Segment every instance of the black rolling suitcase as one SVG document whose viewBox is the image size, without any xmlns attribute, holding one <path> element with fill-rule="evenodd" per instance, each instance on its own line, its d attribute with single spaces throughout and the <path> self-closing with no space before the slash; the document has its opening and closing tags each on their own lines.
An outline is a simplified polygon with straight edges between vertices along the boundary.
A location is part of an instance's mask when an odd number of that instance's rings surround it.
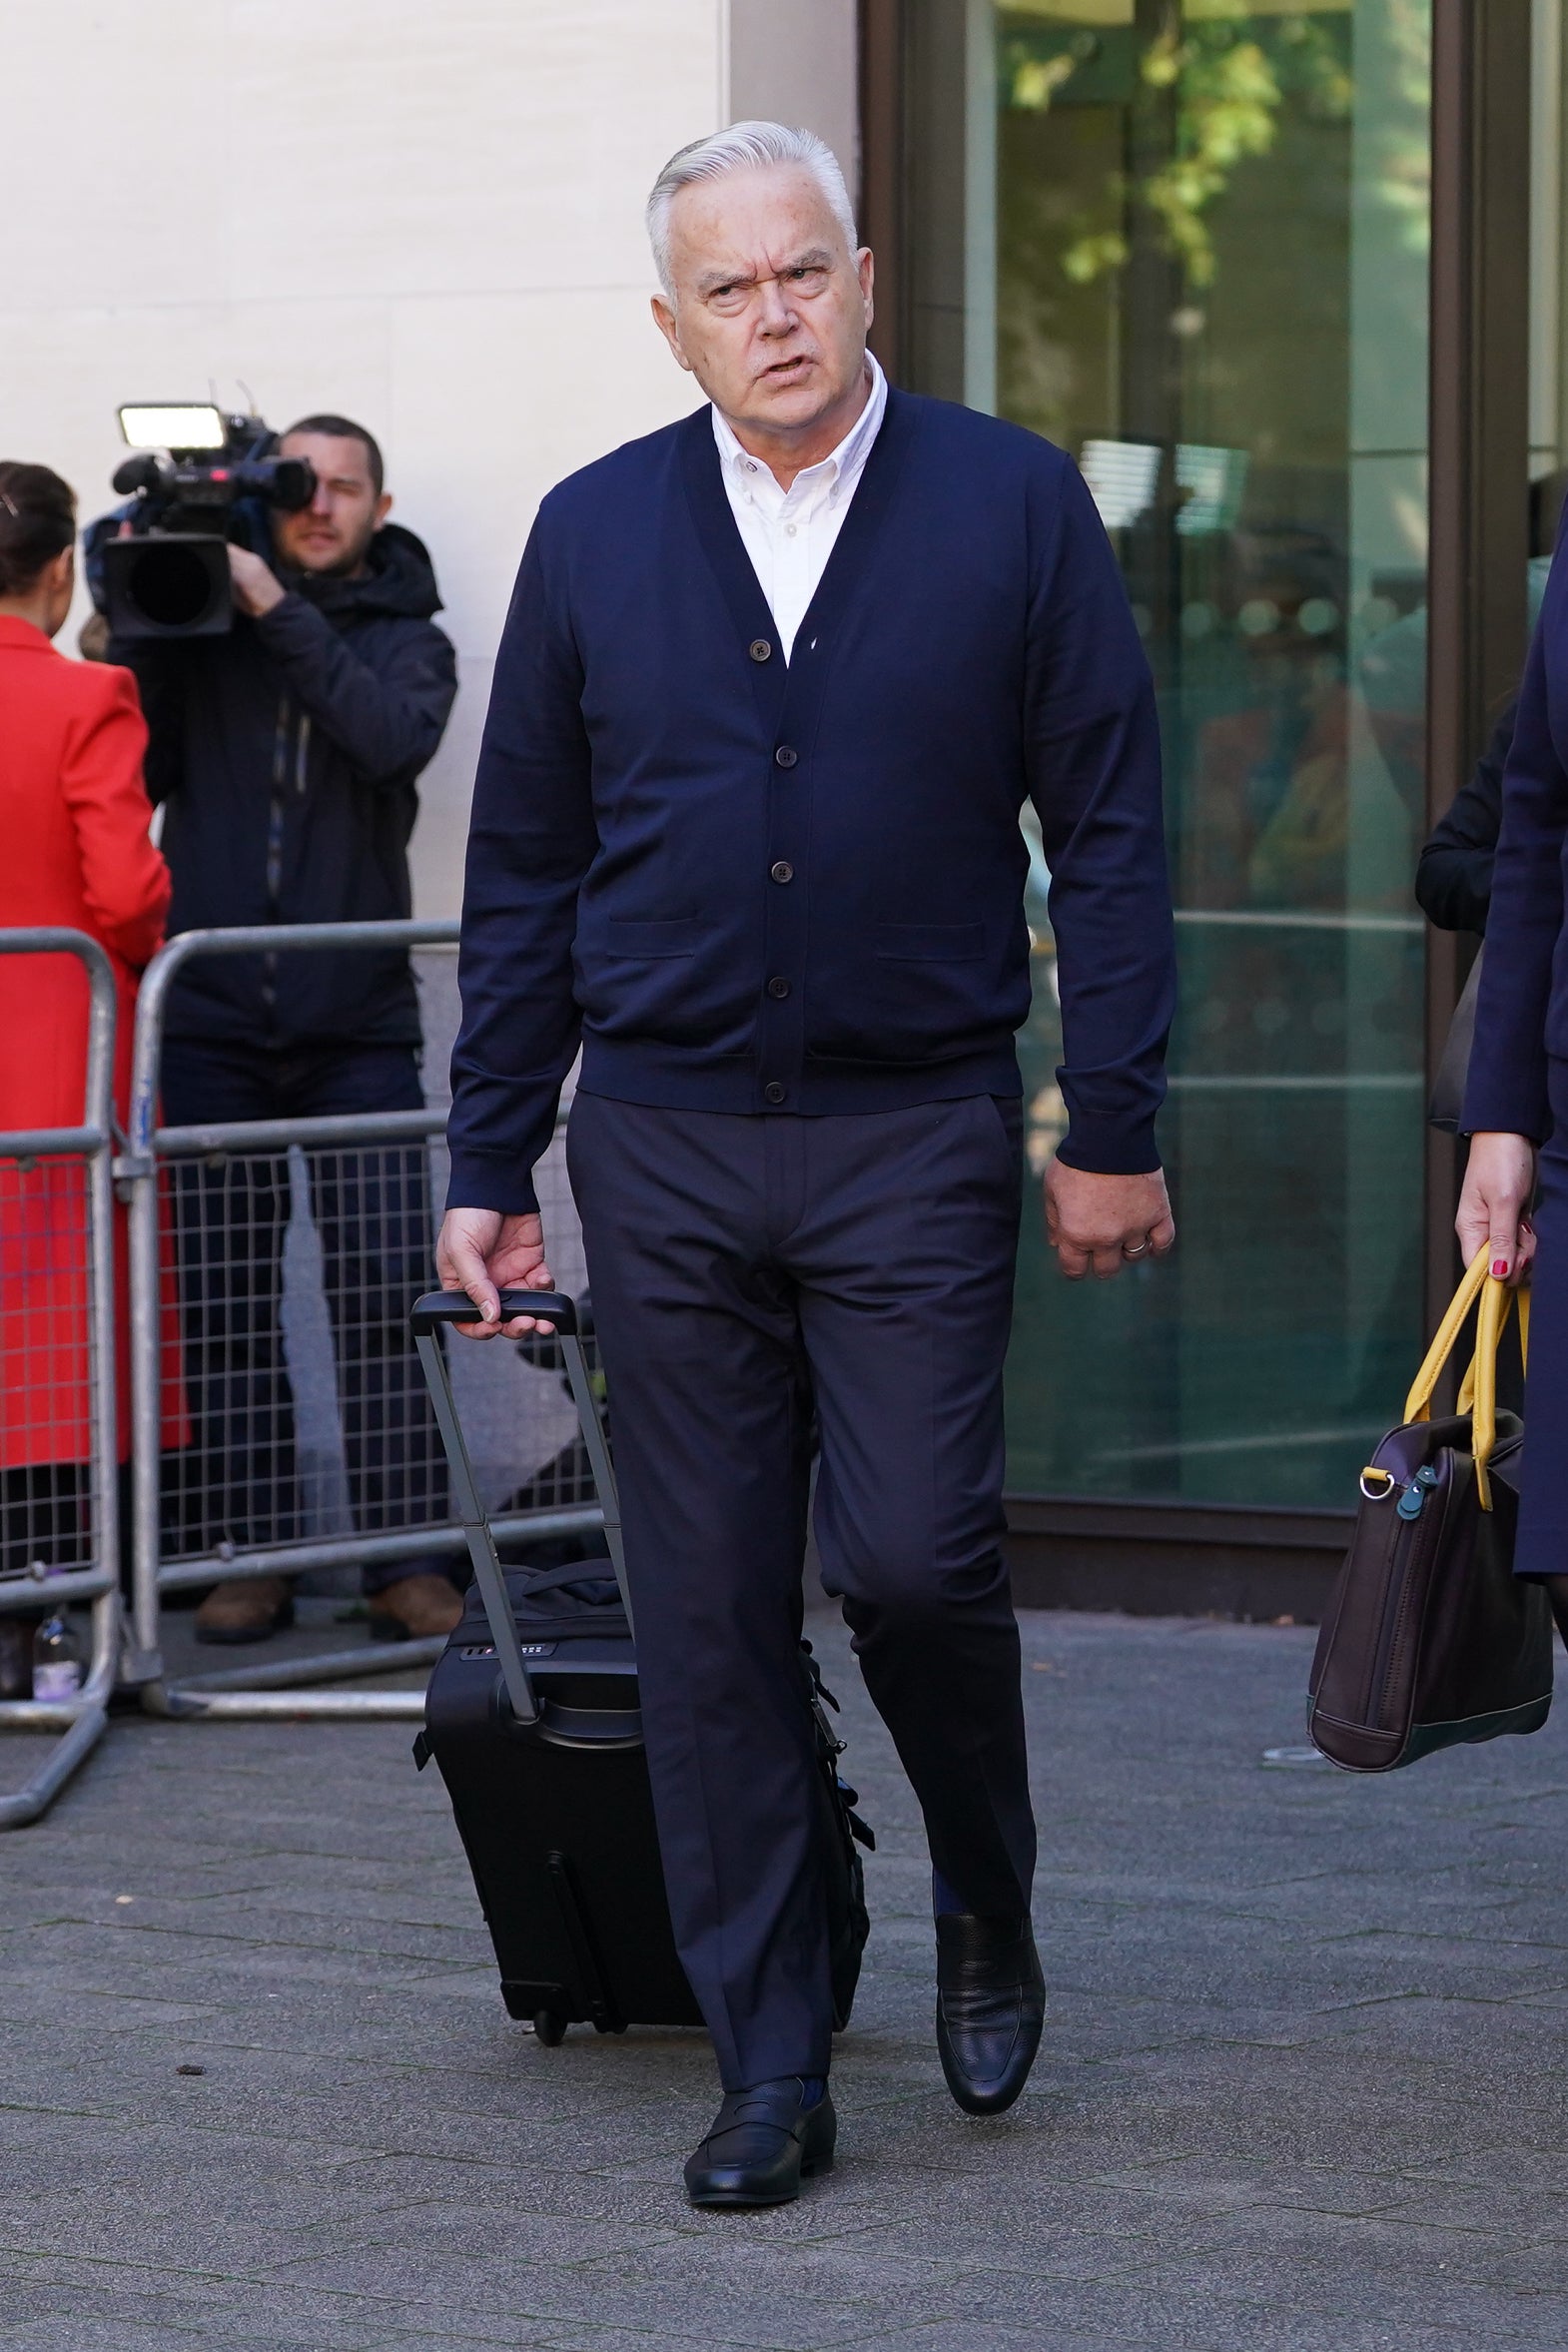
<svg viewBox="0 0 1568 2352">
<path fill-rule="evenodd" d="M 460 1622 L 432 1673 L 415 1758 L 421 1768 L 433 1756 L 445 1783 L 496 1953 L 505 2007 L 551 2043 L 575 2020 L 615 2033 L 630 2023 L 699 2025 L 702 2021 L 673 1943 L 659 1858 L 638 1706 L 635 1657 L 613 1474 L 571 1298 L 552 1292 L 503 1292 L 502 1316 L 528 1314 L 554 1324 L 602 1506 L 610 1561 L 585 1560 L 545 1570 L 502 1568 L 457 1420 L 440 1325 L 476 1319 L 463 1293 L 427 1293 L 412 1307 L 412 1330 L 448 1458 L 452 1497 L 465 1528 L 474 1577 Z M 836 2023 L 847 2023 L 868 1931 L 858 1839 L 873 1844 L 835 1767 L 840 1748 L 823 1711 L 824 1692 L 808 1645 L 802 1644 L 802 1704 L 814 1722 L 818 1770 L 814 1786 L 828 1900 Z"/>
</svg>

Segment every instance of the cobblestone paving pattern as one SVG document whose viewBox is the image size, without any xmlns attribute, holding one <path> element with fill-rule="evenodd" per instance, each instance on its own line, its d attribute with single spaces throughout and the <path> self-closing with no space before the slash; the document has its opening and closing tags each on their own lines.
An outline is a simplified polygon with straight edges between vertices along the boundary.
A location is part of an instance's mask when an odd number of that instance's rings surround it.
<svg viewBox="0 0 1568 2352">
<path fill-rule="evenodd" d="M 1037 1912 L 1053 2004 L 1031 2091 L 1005 2120 L 970 2122 L 946 2098 L 931 2040 L 931 1935 L 915 1811 L 834 1627 L 821 1635 L 851 1730 L 850 1772 L 877 1827 L 870 1967 L 834 2076 L 843 2118 L 839 2168 L 790 2210 L 699 2218 L 680 2200 L 677 2168 L 711 2112 L 711 2065 L 697 2034 L 573 2032 L 553 2050 L 508 2021 L 439 1783 L 412 1771 L 406 1727 L 114 1723 L 107 1744 L 43 1825 L 0 1840 L 0 2344 L 9 2352 L 178 2352 L 182 2346 L 316 2352 L 542 2346 L 557 2352 L 826 2352 L 862 2346 L 936 2352 L 1419 2352 L 1568 2346 L 1568 2146 L 1564 2078 L 1568 1996 L 1568 1711 L 1541 1735 L 1435 1759 L 1381 1784 L 1260 1764 L 1265 1746 L 1298 1743 L 1311 1635 L 1288 1629 L 1035 1614 L 1024 1629 L 1043 1853 Z"/>
</svg>

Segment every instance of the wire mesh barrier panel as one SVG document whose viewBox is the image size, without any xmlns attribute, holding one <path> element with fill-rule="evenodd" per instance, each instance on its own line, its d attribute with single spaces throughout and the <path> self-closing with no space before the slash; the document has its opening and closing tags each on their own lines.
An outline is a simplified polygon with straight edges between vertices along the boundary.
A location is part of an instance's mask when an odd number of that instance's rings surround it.
<svg viewBox="0 0 1568 2352">
<path fill-rule="evenodd" d="M 209 1579 L 260 1547 L 310 1548 L 316 1578 L 335 1573 L 323 1546 L 346 1544 L 360 1561 L 374 1557 L 360 1537 L 450 1529 L 445 1463 L 407 1327 L 408 1301 L 433 1282 L 434 1207 L 444 1183 L 444 1148 L 432 1142 L 217 1154 L 163 1164 L 158 1175 L 174 1239 L 182 1347 L 161 1369 L 164 1429 L 187 1411 L 189 1438 L 160 1450 L 160 1557 L 165 1570 L 200 1560 Z M 527 1514 L 593 1504 L 593 1490 L 568 1400 L 554 1376 L 555 1343 L 547 1339 L 518 1348 L 453 1344 L 453 1378 L 475 1446 L 484 1501 L 494 1512 Z M 556 1231 L 572 1216 L 569 1193 L 547 1165 L 540 1187 L 543 1211 Z M 386 1577 L 446 1563 L 447 1543 L 422 1560 L 402 1546 L 380 1560 Z"/>
<path fill-rule="evenodd" d="M 0 1828 L 36 1820 L 103 1731 L 119 1639 L 118 1466 L 127 1368 L 115 1356 L 116 1235 L 110 1171 L 116 995 L 113 972 L 101 946 L 81 933 L 49 929 L 0 931 L 0 1725 L 57 1735 L 21 1787 L 0 1797 Z M 15 1050 L 41 1020 L 49 1024 L 56 1048 L 53 1059 Z M 86 1635 L 72 1604 L 92 1604 Z"/>
<path fill-rule="evenodd" d="M 208 1156 L 164 1171 L 173 1210 L 183 1355 L 168 1380 L 184 1382 L 192 1421 L 189 1443 L 164 1453 L 161 1525 L 166 1559 L 296 1542 L 304 1536 L 437 1525 L 446 1518 L 445 1471 L 406 1330 L 406 1301 L 429 1276 L 433 1241 L 428 1156 L 423 1144 Z M 343 1464 L 341 1484 L 325 1467 Z"/>
<path fill-rule="evenodd" d="M 91 1328 L 90 1214 L 87 1169 L 81 1160 L 46 1161 L 0 1158 L 0 1576 L 37 1578 L 91 1565 L 94 1549 L 92 1474 L 93 1338 Z"/>
<path fill-rule="evenodd" d="M 410 1575 L 465 1579 L 465 1542 L 448 1495 L 445 1461 L 407 1322 L 411 1300 L 434 1283 L 433 1247 L 445 1180 L 445 1074 L 455 1022 L 454 927 L 405 923 L 268 929 L 270 958 L 416 949 L 423 1072 L 408 1047 L 360 1055 L 352 1081 L 330 1057 L 254 1055 L 270 1074 L 260 1092 L 234 1046 L 219 1063 L 162 1034 L 175 981 L 197 959 L 254 954 L 260 940 L 242 932 L 182 935 L 149 970 L 139 1013 L 128 1174 L 133 1188 L 137 1426 L 136 1553 L 138 1672 L 154 1707 L 182 1713 L 417 1713 L 416 1692 L 300 1692 L 295 1686 L 428 1663 L 440 1638 L 387 1640 L 397 1628 L 378 1597 Z M 511 1553 L 588 1534 L 597 1520 L 593 1482 L 553 1340 L 524 1343 L 450 1341 L 453 1379 L 482 1497 Z M 171 1591 L 281 1574 L 307 1595 L 363 1602 L 381 1643 L 169 1681 L 160 1653 L 160 1606 Z M 538 1176 L 557 1280 L 577 1292 L 583 1283 L 580 1242 L 558 1139 Z M 248 1117 L 260 1105 L 276 1111 L 282 1071 L 293 1091 L 289 1116 Z M 179 1343 L 166 1344 L 171 1294 Z M 354 1108 L 355 1085 L 381 1107 Z"/>
</svg>

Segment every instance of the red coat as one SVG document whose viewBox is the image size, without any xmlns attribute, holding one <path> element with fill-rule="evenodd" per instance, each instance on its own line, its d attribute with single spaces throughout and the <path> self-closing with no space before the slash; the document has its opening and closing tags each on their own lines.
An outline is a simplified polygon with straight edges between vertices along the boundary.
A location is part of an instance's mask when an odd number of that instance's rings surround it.
<svg viewBox="0 0 1568 2352">
<path fill-rule="evenodd" d="M 0 927 L 67 926 L 89 933 L 109 951 L 119 995 L 114 1097 L 122 1122 L 127 1112 L 137 978 L 161 943 L 170 894 L 168 868 L 147 835 L 151 813 L 141 773 L 147 737 L 134 680 L 126 670 L 68 660 L 31 623 L 0 614 Z M 90 1457 L 85 1184 L 80 1163 L 44 1163 L 29 1172 L 0 1165 L 0 1469 Z M 78 1125 L 83 1118 L 89 992 L 84 968 L 64 955 L 0 956 L 0 1131 Z M 117 1314 L 122 1459 L 125 1451 L 128 1329 L 125 1234 L 117 1229 Z"/>
</svg>

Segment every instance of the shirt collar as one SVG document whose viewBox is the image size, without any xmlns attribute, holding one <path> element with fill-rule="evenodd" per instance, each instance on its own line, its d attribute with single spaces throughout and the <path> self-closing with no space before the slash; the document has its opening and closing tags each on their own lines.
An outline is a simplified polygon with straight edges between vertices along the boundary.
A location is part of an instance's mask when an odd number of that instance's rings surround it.
<svg viewBox="0 0 1568 2352">
<path fill-rule="evenodd" d="M 829 476 L 838 485 L 859 476 L 887 410 L 888 382 L 874 354 L 868 351 L 866 356 L 870 377 L 870 392 L 865 405 L 848 433 L 828 456 L 802 471 L 797 480 Z M 715 405 L 711 410 L 716 444 L 723 464 L 747 472 L 764 472 L 777 488 L 772 471 L 745 451 L 730 425 Z"/>
</svg>

